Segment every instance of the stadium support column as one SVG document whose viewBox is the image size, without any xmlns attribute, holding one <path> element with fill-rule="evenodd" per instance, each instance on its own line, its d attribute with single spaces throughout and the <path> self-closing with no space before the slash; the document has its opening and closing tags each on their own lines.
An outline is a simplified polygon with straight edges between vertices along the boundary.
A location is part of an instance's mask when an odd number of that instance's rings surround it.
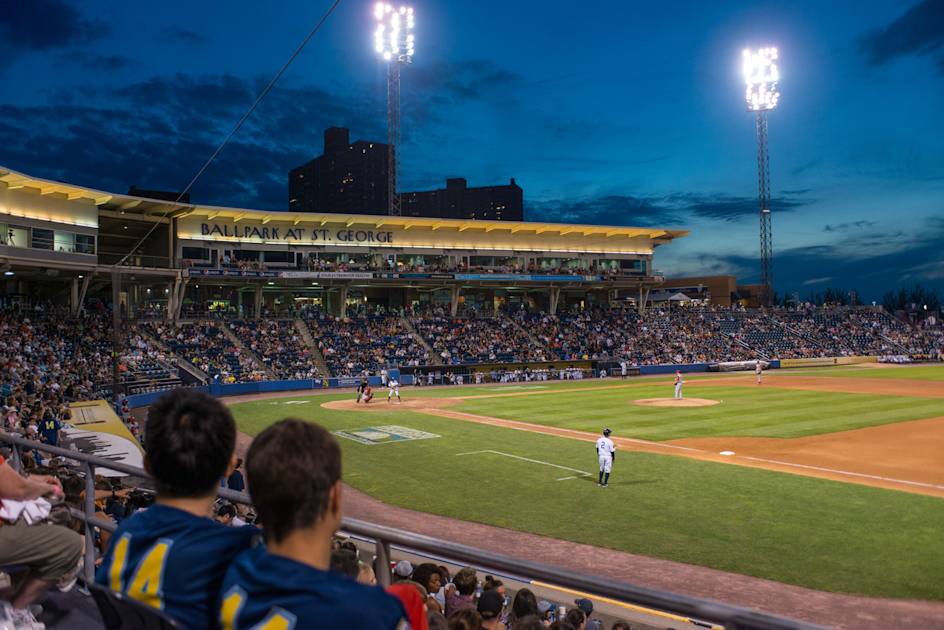
<svg viewBox="0 0 944 630">
<path fill-rule="evenodd" d="M 78 277 L 74 277 L 71 282 L 70 293 L 70 311 L 73 316 L 77 315 L 78 311 L 79 283 Z"/>
<path fill-rule="evenodd" d="M 261 314 L 263 299 L 263 286 L 259 284 L 255 286 L 254 301 L 254 319 L 261 319 Z"/>
<path fill-rule="evenodd" d="M 769 164 L 767 111 L 757 111 L 756 116 L 758 151 L 758 174 L 760 217 L 760 245 L 761 283 L 763 287 L 763 294 L 762 298 L 764 306 L 771 306 L 773 297 L 772 262 L 771 192 L 770 187 L 770 168 Z"/>
<path fill-rule="evenodd" d="M 450 287 L 451 316 L 454 317 L 458 314 L 457 313 L 461 288 L 459 285 L 454 285 Z"/>
<path fill-rule="evenodd" d="M 645 313 L 650 291 L 649 287 L 640 286 L 639 290 L 638 311 L 641 315 Z"/>
<path fill-rule="evenodd" d="M 85 274 L 78 297 L 77 301 L 77 305 L 76 314 L 81 313 L 84 309 L 84 300 L 93 274 L 89 273 L 90 274 Z"/>
<path fill-rule="evenodd" d="M 552 316 L 556 315 L 557 310 L 559 302 L 560 292 L 560 287 L 550 287 L 549 292 L 549 314 Z"/>
<path fill-rule="evenodd" d="M 339 315 L 342 319 L 346 317 L 346 313 L 348 293 L 348 286 L 345 284 L 340 287 L 339 304 Z"/>
</svg>

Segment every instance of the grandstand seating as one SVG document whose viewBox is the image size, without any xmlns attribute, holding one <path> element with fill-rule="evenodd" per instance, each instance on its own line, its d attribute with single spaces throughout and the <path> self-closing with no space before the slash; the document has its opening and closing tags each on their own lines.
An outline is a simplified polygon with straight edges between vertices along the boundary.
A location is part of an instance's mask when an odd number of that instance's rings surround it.
<svg viewBox="0 0 944 630">
<path fill-rule="evenodd" d="M 430 362 L 429 353 L 420 341 L 405 326 L 400 317 L 375 310 L 371 313 L 352 311 L 344 320 L 321 312 L 312 313 L 312 318 L 308 321 L 313 338 L 316 342 L 332 374 L 352 376 L 365 371 L 377 373 L 382 369 L 399 365 L 424 365 Z"/>
</svg>

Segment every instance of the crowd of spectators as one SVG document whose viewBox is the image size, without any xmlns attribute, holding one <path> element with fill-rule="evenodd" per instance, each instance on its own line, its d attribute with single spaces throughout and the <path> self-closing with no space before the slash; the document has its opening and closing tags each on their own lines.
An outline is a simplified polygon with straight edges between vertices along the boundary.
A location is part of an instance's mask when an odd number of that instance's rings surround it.
<svg viewBox="0 0 944 630">
<path fill-rule="evenodd" d="M 255 353 L 274 376 L 281 380 L 313 379 L 320 376 L 320 372 L 313 357 L 313 353 L 296 329 L 293 321 L 259 319 L 261 320 L 236 320 L 228 323 L 229 328 L 251 351 Z"/>
<path fill-rule="evenodd" d="M 252 358 L 241 352 L 216 324 L 207 322 L 171 324 L 160 322 L 146 322 L 141 324 L 151 335 L 165 344 L 175 353 L 201 370 L 214 380 L 225 383 L 229 383 L 266 380 L 266 373 L 257 367 Z"/>
<path fill-rule="evenodd" d="M 345 318 L 332 316 L 320 311 L 310 314 L 308 321 L 312 335 L 331 373 L 338 376 L 355 376 L 365 371 L 378 374 L 382 370 L 392 366 L 415 366 L 428 364 L 430 360 L 429 352 L 415 333 L 407 329 L 399 315 L 387 312 L 384 308 L 350 308 Z"/>
<path fill-rule="evenodd" d="M 443 308 L 434 308 L 423 314 L 415 314 L 411 319 L 413 326 L 432 348 L 443 364 L 452 365 L 468 363 L 521 362 L 544 361 L 553 360 L 554 356 L 545 345 L 536 342 L 509 318 L 502 316 L 491 318 L 461 317 L 448 317 Z"/>
</svg>

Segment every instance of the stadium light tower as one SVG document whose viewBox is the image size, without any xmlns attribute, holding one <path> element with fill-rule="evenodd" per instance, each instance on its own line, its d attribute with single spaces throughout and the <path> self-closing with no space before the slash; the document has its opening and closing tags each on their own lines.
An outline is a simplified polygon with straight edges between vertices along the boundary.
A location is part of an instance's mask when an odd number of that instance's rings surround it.
<svg viewBox="0 0 944 630">
<path fill-rule="evenodd" d="M 743 69 L 746 86 L 746 100 L 748 110 L 756 114 L 760 224 L 761 283 L 764 288 L 763 303 L 769 307 L 773 300 L 771 201 L 770 171 L 768 149 L 768 128 L 767 113 L 776 108 L 780 95 L 778 90 L 779 72 L 777 64 L 778 52 L 776 48 L 768 47 L 755 50 L 743 50 Z"/>
<path fill-rule="evenodd" d="M 411 63 L 414 52 L 414 12 L 412 7 L 404 6 L 395 7 L 389 3 L 379 2 L 374 7 L 374 16 L 377 23 L 374 35 L 375 51 L 388 65 L 388 84 L 387 88 L 388 104 L 387 118 L 388 132 L 388 214 L 397 216 L 401 215 L 401 201 L 397 193 L 398 167 L 397 151 L 400 144 L 400 73 L 402 65 Z"/>
</svg>

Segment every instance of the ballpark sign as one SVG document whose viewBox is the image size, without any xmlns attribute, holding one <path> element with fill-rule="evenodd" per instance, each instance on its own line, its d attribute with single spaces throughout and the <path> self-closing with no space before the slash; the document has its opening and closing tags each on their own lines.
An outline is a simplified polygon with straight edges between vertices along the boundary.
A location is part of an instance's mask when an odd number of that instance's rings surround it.
<svg viewBox="0 0 944 630">
<path fill-rule="evenodd" d="M 393 243 L 393 231 L 340 229 L 336 230 L 321 228 L 287 227 L 286 228 L 235 224 L 201 223 L 199 232 L 203 236 L 268 241 L 302 242 L 311 243 L 379 243 L 388 244 Z"/>
</svg>

